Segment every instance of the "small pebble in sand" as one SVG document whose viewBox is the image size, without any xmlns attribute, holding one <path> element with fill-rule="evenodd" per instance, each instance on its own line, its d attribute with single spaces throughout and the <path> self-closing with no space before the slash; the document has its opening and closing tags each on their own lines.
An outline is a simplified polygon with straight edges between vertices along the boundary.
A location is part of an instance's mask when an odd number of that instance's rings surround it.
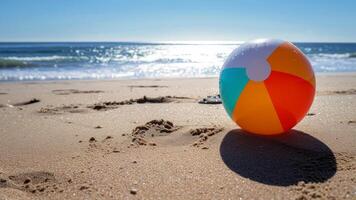
<svg viewBox="0 0 356 200">
<path fill-rule="evenodd" d="M 87 186 L 82 186 L 78 189 L 81 190 L 85 190 L 90 188 Z"/>
<path fill-rule="evenodd" d="M 98 129 L 104 128 L 103 127 L 99 125 L 93 128 Z"/>
<path fill-rule="evenodd" d="M 352 124 L 356 123 L 356 121 L 351 120 L 347 122 L 349 123 L 347 124 Z"/>
<path fill-rule="evenodd" d="M 307 113 L 307 116 L 313 116 L 317 114 L 314 113 Z"/>
<path fill-rule="evenodd" d="M 153 146 L 157 146 L 157 144 L 153 142 L 149 142 L 148 145 Z"/>
<path fill-rule="evenodd" d="M 147 145 L 148 142 L 144 139 L 140 137 L 134 137 L 133 139 L 132 137 L 132 142 L 133 144 L 142 145 Z"/>
<path fill-rule="evenodd" d="M 115 149 L 111 152 L 116 153 L 120 153 L 120 151 Z"/>
<path fill-rule="evenodd" d="M 137 189 L 133 188 L 130 190 L 130 192 L 131 194 L 136 195 L 137 193 Z"/>
<path fill-rule="evenodd" d="M 110 136 L 107 136 L 106 139 L 112 139 L 114 137 Z"/>
<path fill-rule="evenodd" d="M 122 134 L 122 136 L 126 136 L 126 134 Z"/>
<path fill-rule="evenodd" d="M 132 161 L 132 163 L 136 164 L 138 162 L 136 161 Z"/>
<path fill-rule="evenodd" d="M 205 146 L 203 147 L 201 148 L 203 149 L 209 149 L 209 147 Z"/>
<path fill-rule="evenodd" d="M 25 179 L 24 184 L 27 184 L 31 182 L 31 180 L 29 179 Z"/>
<path fill-rule="evenodd" d="M 96 142 L 96 139 L 93 137 L 92 136 L 89 140 L 89 142 L 92 142 L 90 143 L 95 142 Z"/>
<path fill-rule="evenodd" d="M 82 140 L 79 140 L 78 143 L 82 143 Z"/>
</svg>

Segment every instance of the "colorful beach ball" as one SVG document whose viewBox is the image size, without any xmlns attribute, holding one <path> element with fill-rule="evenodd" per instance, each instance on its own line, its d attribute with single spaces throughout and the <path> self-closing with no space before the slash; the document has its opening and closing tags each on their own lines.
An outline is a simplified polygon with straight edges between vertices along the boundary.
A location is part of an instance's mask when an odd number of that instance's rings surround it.
<svg viewBox="0 0 356 200">
<path fill-rule="evenodd" d="M 257 134 L 266 135 L 272 135 L 286 132 L 295 126 L 307 113 L 313 101 L 315 93 L 315 77 L 311 65 L 305 55 L 295 46 L 292 43 L 280 40 L 268 39 L 261 39 L 242 44 L 229 55 L 222 68 L 219 82 L 220 88 L 220 92 L 224 107 L 230 117 L 245 131 Z"/>
</svg>

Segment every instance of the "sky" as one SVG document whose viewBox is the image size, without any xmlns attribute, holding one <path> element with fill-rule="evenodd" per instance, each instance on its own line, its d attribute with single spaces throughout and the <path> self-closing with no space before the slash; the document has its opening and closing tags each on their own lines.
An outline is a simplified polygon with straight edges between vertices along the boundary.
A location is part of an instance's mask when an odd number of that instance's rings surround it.
<svg viewBox="0 0 356 200">
<path fill-rule="evenodd" d="M 160 41 L 245 41 L 260 38 L 277 38 L 297 42 L 356 42 L 356 0 L 300 0 L 296 1 L 288 0 L 161 0 L 0 0 L 0 42 L 18 41 L 139 41 L 143 42 Z"/>
</svg>

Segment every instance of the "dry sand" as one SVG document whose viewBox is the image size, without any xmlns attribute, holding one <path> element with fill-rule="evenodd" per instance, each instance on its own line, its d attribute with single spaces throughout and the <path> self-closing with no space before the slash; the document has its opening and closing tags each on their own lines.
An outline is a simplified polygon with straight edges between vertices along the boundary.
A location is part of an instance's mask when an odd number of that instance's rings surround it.
<svg viewBox="0 0 356 200">
<path fill-rule="evenodd" d="M 218 93 L 218 82 L 217 78 L 199 79 L 78 81 L 0 83 L 0 199 L 319 199 L 356 199 L 356 74 L 317 75 L 317 95 L 309 114 L 289 134 L 273 137 L 260 137 L 247 134 L 240 130 L 227 116 L 221 105 L 206 105 L 197 103 L 200 98 Z"/>
</svg>

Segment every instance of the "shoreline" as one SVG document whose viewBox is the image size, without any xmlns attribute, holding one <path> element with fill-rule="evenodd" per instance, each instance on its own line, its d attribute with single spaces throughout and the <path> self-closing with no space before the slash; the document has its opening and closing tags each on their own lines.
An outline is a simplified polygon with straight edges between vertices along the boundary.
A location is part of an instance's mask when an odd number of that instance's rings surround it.
<svg viewBox="0 0 356 200">
<path fill-rule="evenodd" d="M 0 84 L 9 84 L 34 83 L 38 84 L 43 83 L 49 83 L 70 82 L 94 82 L 101 81 L 105 82 L 126 81 L 131 81 L 140 80 L 144 81 L 159 80 L 176 80 L 203 79 L 216 79 L 220 76 L 217 75 L 216 76 L 198 77 L 167 77 L 147 78 L 127 78 L 97 79 L 63 79 L 43 80 L 18 80 L 0 81 Z M 335 76 L 355 76 L 356 72 L 317 72 L 315 73 L 316 77 Z"/>
</svg>

